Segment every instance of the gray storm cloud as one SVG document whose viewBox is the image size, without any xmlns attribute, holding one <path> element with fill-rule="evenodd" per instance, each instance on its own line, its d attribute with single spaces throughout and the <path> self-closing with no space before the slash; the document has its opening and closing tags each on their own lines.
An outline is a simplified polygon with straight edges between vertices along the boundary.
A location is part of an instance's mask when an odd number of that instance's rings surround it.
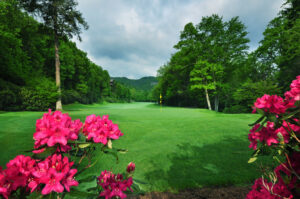
<svg viewBox="0 0 300 199">
<path fill-rule="evenodd" d="M 82 33 L 82 42 L 76 41 L 78 47 L 88 53 L 89 58 L 97 64 L 108 70 L 111 76 L 125 76 L 131 78 L 138 78 L 151 75 L 155 76 L 158 68 L 168 61 L 171 55 L 174 51 L 173 46 L 178 42 L 180 32 L 186 23 L 192 22 L 196 24 L 200 22 L 203 16 L 208 16 L 212 14 L 217 14 L 224 17 L 224 20 L 228 20 L 233 17 L 239 16 L 241 21 L 247 26 L 248 37 L 251 41 L 249 45 L 252 50 L 258 46 L 258 42 L 262 39 L 262 34 L 268 22 L 275 17 L 284 1 L 282 0 L 184 0 L 186 1 L 177 0 L 79 0 L 78 8 L 82 13 L 89 25 L 90 29 Z"/>
</svg>

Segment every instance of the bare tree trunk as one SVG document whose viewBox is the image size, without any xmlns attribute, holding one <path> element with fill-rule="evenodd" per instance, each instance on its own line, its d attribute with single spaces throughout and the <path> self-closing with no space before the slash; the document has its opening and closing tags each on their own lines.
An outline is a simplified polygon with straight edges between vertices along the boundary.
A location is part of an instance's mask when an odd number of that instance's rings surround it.
<svg viewBox="0 0 300 199">
<path fill-rule="evenodd" d="M 209 97 L 207 88 L 205 88 L 206 99 L 207 101 L 208 109 L 211 110 L 211 105 Z"/>
<path fill-rule="evenodd" d="M 61 89 L 60 72 L 60 68 L 59 51 L 59 41 L 57 35 L 55 35 L 55 60 L 56 76 L 56 85 L 58 89 L 58 93 L 59 95 L 58 99 L 56 103 L 56 110 L 62 110 L 61 93 Z"/>
<path fill-rule="evenodd" d="M 216 112 L 218 112 L 219 100 L 219 99 L 218 95 L 215 95 L 215 100 L 214 104 L 215 106 L 214 107 Z"/>
</svg>

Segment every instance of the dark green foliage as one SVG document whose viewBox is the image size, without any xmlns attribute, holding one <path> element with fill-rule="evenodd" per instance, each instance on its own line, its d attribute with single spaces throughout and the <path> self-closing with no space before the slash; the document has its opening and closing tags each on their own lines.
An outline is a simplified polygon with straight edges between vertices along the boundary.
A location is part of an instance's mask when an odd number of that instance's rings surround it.
<svg viewBox="0 0 300 199">
<path fill-rule="evenodd" d="M 196 88 L 207 89 L 207 93 L 215 110 L 234 113 L 251 111 L 251 107 L 256 99 L 264 94 L 276 94 L 281 93 L 280 90 L 289 90 L 289 85 L 300 73 L 300 1 L 296 0 L 286 0 L 285 5 L 279 15 L 270 22 L 264 32 L 264 39 L 260 42 L 260 46 L 254 51 L 250 53 L 247 51 L 248 47 L 247 31 L 245 26 L 236 16 L 228 21 L 223 21 L 222 17 L 215 15 L 203 17 L 199 24 L 195 25 L 191 23 L 186 24 L 180 35 L 180 41 L 174 46 L 177 51 L 171 57 L 170 61 L 158 70 L 158 77 L 159 82 L 153 91 L 153 95 L 158 103 L 160 94 L 163 96 L 162 102 L 168 105 L 181 106 L 191 106 L 206 107 L 204 91 L 203 93 L 192 92 L 191 90 Z M 217 74 L 207 67 L 210 64 L 216 64 L 222 67 L 221 74 Z M 200 61 L 207 63 L 198 68 L 196 63 Z"/>
<path fill-rule="evenodd" d="M 237 105 L 245 107 L 246 112 L 250 112 L 254 101 L 265 94 L 273 95 L 277 95 L 281 94 L 281 89 L 277 86 L 275 82 L 267 81 L 251 82 L 253 81 L 249 80 L 241 85 L 233 94 L 234 101 Z"/>
<path fill-rule="evenodd" d="M 108 101 L 113 102 L 130 102 L 131 96 L 130 91 L 131 90 L 122 84 L 117 82 L 112 82 L 111 91 L 111 97 L 116 100 L 114 101 L 115 100 L 108 99 Z"/>
<path fill-rule="evenodd" d="M 158 81 L 157 81 L 156 77 L 149 76 L 147 77 L 143 77 L 139 79 L 129 79 L 125 77 L 112 77 L 112 79 L 123 84 L 128 87 L 133 88 L 135 88 L 137 90 L 148 90 L 148 91 L 152 90 L 155 85 L 156 85 Z"/>
<path fill-rule="evenodd" d="M 202 71 L 205 77 L 210 79 L 210 84 L 214 84 L 214 92 L 209 93 L 214 97 L 214 109 L 218 111 L 219 103 L 224 107 L 225 103 L 222 99 L 223 88 L 227 84 L 232 81 L 240 67 L 242 66 L 246 59 L 246 51 L 248 48 L 247 44 L 249 41 L 246 37 L 247 33 L 246 28 L 243 23 L 239 21 L 238 17 L 234 17 L 228 21 L 223 21 L 222 17 L 215 15 L 207 17 L 203 17 L 201 22 L 195 26 L 191 23 L 187 23 L 180 35 L 180 41 L 174 46 L 178 51 L 173 55 L 168 63 L 160 68 L 158 72 L 158 78 L 159 82 L 154 91 L 157 101 L 158 93 L 162 94 L 164 104 L 186 106 L 196 106 L 205 107 L 205 100 L 201 99 L 205 97 L 204 92 L 200 95 L 196 92 L 191 91 L 191 88 L 195 88 L 195 83 L 191 82 L 190 76 L 198 60 L 201 60 L 222 69 L 218 70 L 209 69 L 205 70 L 201 68 L 197 71 Z"/>
<path fill-rule="evenodd" d="M 20 108 L 21 102 L 20 98 L 19 97 L 20 88 L 19 86 L 7 81 L 0 79 L 0 110 L 16 110 Z"/>
<path fill-rule="evenodd" d="M 144 77 L 136 80 L 134 79 L 129 79 L 125 77 L 114 77 L 112 78 L 113 80 L 123 84 L 124 85 L 130 88 L 130 92 L 131 98 L 135 101 L 146 102 L 155 101 L 155 100 L 152 95 L 152 91 L 154 87 L 157 84 L 158 80 L 154 77 L 150 76 L 148 77 Z"/>
<path fill-rule="evenodd" d="M 22 12 L 18 3 L 21 1 L 10 0 L 0 1 L 0 93 L 1 97 L 0 104 L 0 110 L 46 110 L 49 108 L 55 108 L 55 102 L 54 98 L 58 96 L 54 81 L 55 73 L 54 44 L 53 46 L 54 39 L 50 28 L 39 23 L 26 13 Z M 75 44 L 65 37 L 60 40 L 61 83 L 62 89 L 62 97 L 65 104 L 69 103 L 78 102 L 87 104 L 101 101 L 105 97 L 117 98 L 118 94 L 111 93 L 110 78 L 108 72 L 89 60 L 86 53 L 78 49 Z M 128 94 L 125 101 L 130 101 Z"/>
<path fill-rule="evenodd" d="M 81 30 L 81 26 L 86 29 L 88 28 L 88 24 L 84 20 L 81 13 L 76 9 L 77 1 L 73 0 L 19 0 L 22 7 L 30 13 L 35 13 L 39 15 L 43 19 L 44 23 L 56 36 L 61 37 L 68 36 L 66 37 L 71 38 L 75 35 L 81 40 L 80 36 Z"/>
<path fill-rule="evenodd" d="M 267 68 L 277 71 L 276 78 L 283 90 L 289 90 L 289 86 L 290 82 L 296 78 L 296 76 L 300 74 L 300 31 L 300 4 L 298 0 L 287 0 L 284 9 L 280 12 L 278 16 L 271 21 L 264 32 L 264 39 L 259 43 L 261 44 L 257 50 L 256 53 L 258 57 Z"/>
<path fill-rule="evenodd" d="M 42 79 L 33 87 L 23 87 L 20 92 L 20 96 L 22 101 L 22 106 L 24 110 L 29 110 L 34 111 L 41 110 L 45 111 L 49 109 L 49 108 L 53 109 L 55 108 L 55 104 L 58 96 L 57 89 L 54 82 L 47 79 Z"/>
<path fill-rule="evenodd" d="M 62 93 L 62 103 L 65 104 L 71 104 L 69 103 L 79 102 L 80 100 L 80 94 L 75 90 L 63 90 Z"/>
</svg>

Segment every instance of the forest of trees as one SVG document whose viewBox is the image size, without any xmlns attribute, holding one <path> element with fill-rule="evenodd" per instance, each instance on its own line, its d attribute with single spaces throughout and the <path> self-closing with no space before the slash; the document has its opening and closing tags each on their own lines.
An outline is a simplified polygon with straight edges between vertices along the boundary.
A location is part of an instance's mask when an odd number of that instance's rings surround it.
<svg viewBox="0 0 300 199">
<path fill-rule="evenodd" d="M 11 0 L 0 1 L 0 102 L 0 110 L 46 110 L 50 108 L 54 109 L 56 101 L 60 95 L 55 82 L 55 37 L 53 36 L 51 28 L 42 23 L 37 22 L 32 16 L 27 13 L 20 3 L 23 1 Z M 130 101 L 130 95 L 129 88 L 119 84 L 111 85 L 108 72 L 92 62 L 87 58 L 87 54 L 77 48 L 75 43 L 70 41 L 67 36 L 61 36 L 59 40 L 60 81 L 62 103 L 65 104 L 76 102 L 85 103 L 92 103 L 107 99 L 110 101 Z"/>
<path fill-rule="evenodd" d="M 157 80 L 156 78 L 152 76 L 147 76 L 149 77 L 143 77 L 139 79 L 129 79 L 125 77 L 112 77 L 112 79 L 124 85 L 130 89 L 130 96 L 133 101 L 140 102 L 154 102 L 155 100 L 152 95 L 152 91 L 153 87 L 157 84 Z"/>
<path fill-rule="evenodd" d="M 300 1 L 296 0 L 287 0 L 276 18 L 271 21 L 266 28 L 263 34 L 264 37 L 259 46 L 255 51 L 249 52 L 249 41 L 247 34 L 246 26 L 240 21 L 238 17 L 234 17 L 225 22 L 221 16 L 215 15 L 203 17 L 199 24 L 188 23 L 181 32 L 179 41 L 174 47 L 177 51 L 173 54 L 168 62 L 158 70 L 158 83 L 153 92 L 153 93 L 158 102 L 160 93 L 163 97 L 163 103 L 167 105 L 200 107 L 207 108 L 230 113 L 249 112 L 255 99 L 265 93 L 270 94 L 280 94 L 282 90 L 288 90 L 289 83 L 300 73 Z"/>
<path fill-rule="evenodd" d="M 129 102 L 133 99 L 137 101 L 146 101 L 159 100 L 159 96 L 163 95 L 162 104 L 176 106 L 185 106 L 207 108 L 230 113 L 249 112 L 255 99 L 265 93 L 270 94 L 279 94 L 288 89 L 289 84 L 300 72 L 300 1 L 294 0 L 287 0 L 278 15 L 269 23 L 264 32 L 259 47 L 250 53 L 246 27 L 237 16 L 227 21 L 217 15 L 203 17 L 198 24 L 188 23 L 181 32 L 179 41 L 174 47 L 176 51 L 167 63 L 158 70 L 157 84 L 151 94 L 149 90 L 138 89 L 116 81 L 112 81 L 107 71 L 89 60 L 86 53 L 77 48 L 75 43 L 70 40 L 73 35 L 80 37 L 81 28 L 76 25 L 81 24 L 84 28 L 88 27 L 86 23 L 79 12 L 68 8 L 76 7 L 76 2 L 72 0 L 54 1 L 32 0 L 2 0 L 0 6 L 0 110 L 46 110 L 50 108 L 54 109 L 60 99 L 63 104 L 78 102 L 87 104 L 101 101 L 116 102 Z M 61 3 L 68 11 L 54 9 L 53 2 Z M 41 23 L 32 17 L 39 13 Z M 57 21 L 53 13 L 62 18 Z M 57 75 L 57 68 L 60 68 L 60 76 Z M 75 21 L 70 20 L 69 16 L 74 17 Z"/>
</svg>

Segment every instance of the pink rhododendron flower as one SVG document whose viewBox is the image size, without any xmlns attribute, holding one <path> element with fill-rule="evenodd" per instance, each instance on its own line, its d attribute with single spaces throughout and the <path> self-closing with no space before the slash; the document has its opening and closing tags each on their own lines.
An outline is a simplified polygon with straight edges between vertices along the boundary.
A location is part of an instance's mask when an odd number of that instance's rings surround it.
<svg viewBox="0 0 300 199">
<path fill-rule="evenodd" d="M 8 199 L 9 193 L 10 195 L 9 189 L 10 185 L 5 176 L 5 172 L 2 169 L 2 167 L 0 167 L 0 195 L 1 195 L 6 199 Z"/>
<path fill-rule="evenodd" d="M 123 175 L 122 174 L 118 174 L 116 175 L 109 171 L 104 170 L 106 171 L 101 172 L 101 174 L 98 178 L 98 183 L 103 189 L 99 196 L 102 196 L 106 198 L 104 199 L 107 199 L 115 197 L 126 198 L 126 194 L 123 192 L 127 190 L 128 187 L 132 192 L 132 189 L 130 188 L 133 182 L 132 180 L 132 176 L 127 179 L 123 179 Z"/>
<path fill-rule="evenodd" d="M 64 188 L 61 183 L 62 179 L 64 178 L 64 174 L 62 173 L 58 173 L 54 168 L 50 168 L 47 172 L 45 176 L 44 174 L 40 179 L 40 183 L 46 184 L 42 191 L 42 194 L 45 195 L 46 195 L 52 192 L 53 191 L 59 193 L 63 192 Z"/>
<path fill-rule="evenodd" d="M 77 169 L 71 169 L 74 163 L 69 161 L 68 157 L 63 157 L 60 155 L 55 154 L 50 156 L 43 161 L 38 163 L 35 169 L 32 173 L 33 177 L 30 182 L 28 186 L 31 190 L 31 192 L 35 190 L 39 185 L 44 184 L 45 186 L 42 191 L 42 194 L 46 195 L 54 191 L 60 193 L 64 191 L 64 187 L 69 192 L 71 186 L 77 186 L 78 182 L 74 179 L 74 175 L 77 173 Z"/>
<path fill-rule="evenodd" d="M 276 114 L 281 114 L 285 112 L 287 108 L 286 105 L 286 104 L 283 99 L 279 96 L 275 95 L 268 95 L 266 94 L 260 98 L 258 98 L 254 104 L 254 108 L 256 109 L 256 108 L 264 110 L 266 112 L 268 112 Z"/>
<path fill-rule="evenodd" d="M 260 136 L 259 132 L 256 132 L 257 130 L 260 126 L 260 124 L 256 124 L 250 131 L 249 135 L 248 133 L 248 138 L 250 142 L 249 148 L 253 148 L 255 151 L 257 148 L 257 140 L 261 139 L 260 138 Z"/>
<path fill-rule="evenodd" d="M 16 191 L 19 187 L 26 187 L 29 181 L 29 180 L 32 176 L 32 172 L 35 168 L 36 164 L 35 160 L 31 159 L 31 157 L 22 155 L 17 155 L 14 159 L 9 161 L 6 165 L 7 168 L 3 171 L 1 167 L 0 169 L 0 193 L 4 198 L 8 198 L 8 197 L 12 191 Z"/>
<path fill-rule="evenodd" d="M 279 182 L 272 186 L 272 183 L 269 182 L 265 179 L 260 178 L 256 180 L 254 185 L 252 186 L 252 190 L 247 194 L 246 199 L 281 199 L 284 197 L 290 199 L 294 198 L 293 197 L 289 190 L 287 188 L 284 183 Z"/>
<path fill-rule="evenodd" d="M 108 144 L 107 143 L 109 138 L 110 139 L 117 139 L 121 136 L 123 135 L 120 131 L 117 124 L 113 124 L 111 120 L 108 119 L 108 115 L 101 116 L 103 117 L 98 116 L 94 115 L 89 115 L 91 116 L 87 116 L 83 129 L 83 132 L 86 136 L 88 140 L 94 139 L 92 140 L 96 143 Z"/>
<path fill-rule="evenodd" d="M 5 170 L 6 178 L 11 182 L 10 186 L 10 190 L 13 191 L 17 190 L 17 188 L 26 186 L 28 181 L 31 176 L 31 172 L 33 171 L 36 164 L 35 160 L 31 159 L 31 157 L 22 155 L 19 155 L 14 158 L 14 159 L 9 161 L 6 166 L 7 167 Z"/>
<path fill-rule="evenodd" d="M 68 140 L 77 140 L 79 132 L 82 127 L 82 123 L 78 120 L 72 121 L 68 114 L 63 114 L 59 111 L 56 111 L 52 114 L 50 109 L 49 112 L 44 114 L 42 118 L 37 120 L 36 125 L 36 131 L 33 137 L 35 141 L 35 145 L 34 148 L 37 149 L 32 152 L 37 153 L 43 152 L 43 148 L 39 149 L 41 146 L 46 145 L 50 147 L 54 146 L 54 145 L 58 144 L 61 146 L 57 148 L 65 152 L 71 149 L 71 147 L 67 146 Z"/>
<path fill-rule="evenodd" d="M 280 132 L 283 136 L 286 143 L 290 142 L 289 141 L 289 134 L 288 134 L 280 129 L 277 129 L 277 131 L 274 127 L 274 123 L 268 121 L 266 127 L 262 127 L 260 131 L 257 132 L 257 131 L 260 126 L 260 124 L 257 124 L 251 129 L 249 135 L 248 133 L 248 138 L 250 142 L 249 148 L 253 148 L 255 151 L 257 148 L 257 141 L 259 140 L 261 142 L 270 146 L 273 144 L 275 144 L 279 143 L 278 139 L 278 133 Z"/>
<path fill-rule="evenodd" d="M 290 86 L 291 90 L 286 92 L 285 94 L 286 100 L 288 100 L 299 101 L 300 99 L 300 75 L 296 77 L 296 80 L 293 80 Z"/>
</svg>

